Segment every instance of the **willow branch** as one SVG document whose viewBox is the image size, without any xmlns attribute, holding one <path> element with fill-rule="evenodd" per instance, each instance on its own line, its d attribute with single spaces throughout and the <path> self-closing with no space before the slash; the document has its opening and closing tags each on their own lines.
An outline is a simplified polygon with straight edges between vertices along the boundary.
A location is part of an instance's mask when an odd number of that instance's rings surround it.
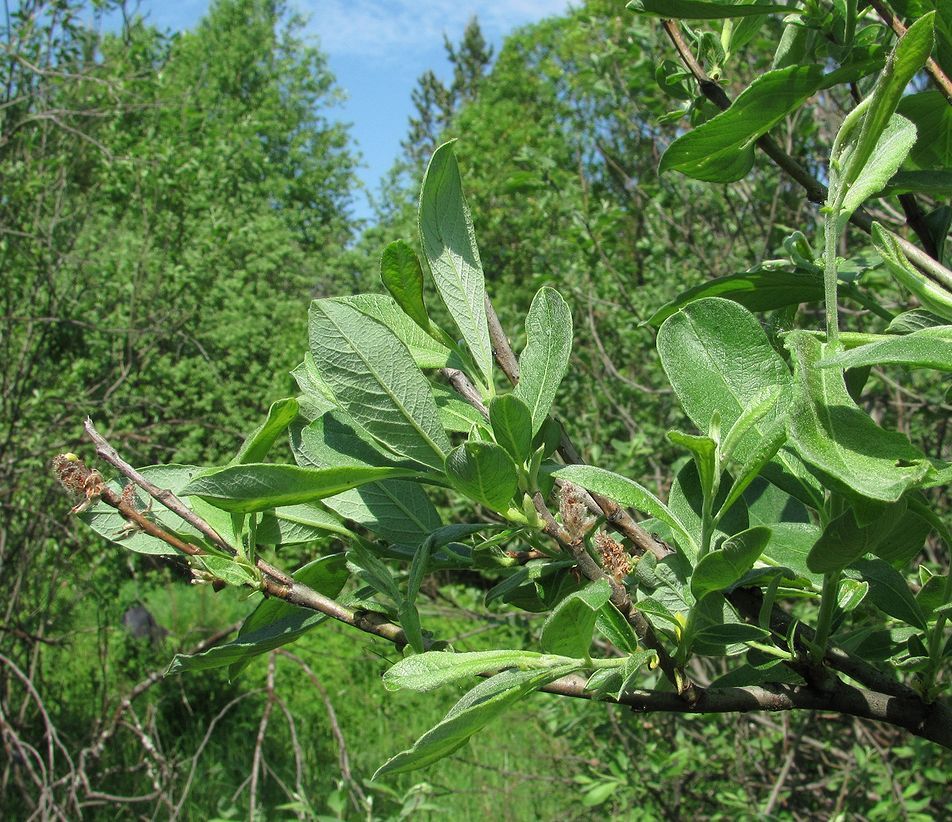
<svg viewBox="0 0 952 822">
<path fill-rule="evenodd" d="M 402 628 L 388 621 L 384 615 L 371 611 L 353 610 L 299 582 L 277 569 L 273 569 L 265 563 L 259 563 L 258 567 L 262 572 L 261 589 L 265 594 L 323 614 L 333 619 L 389 641 L 402 648 L 408 643 Z M 149 519 L 105 484 L 97 472 L 91 471 L 79 460 L 62 461 L 58 458 L 53 462 L 60 480 L 66 489 L 78 494 L 85 494 L 88 500 L 98 499 L 115 509 L 128 521 L 148 534 L 189 556 L 199 557 L 205 554 L 201 547 L 185 542 Z M 210 526 L 192 511 L 188 511 L 191 523 L 210 530 Z M 151 485 L 158 495 L 163 495 L 163 490 Z M 126 464 L 116 455 L 117 461 Z M 133 474 L 139 473 L 130 469 Z"/>
<path fill-rule="evenodd" d="M 458 369 L 446 367 L 439 370 L 439 372 L 450 384 L 470 405 L 478 410 L 485 419 L 489 420 L 489 412 L 482 400 L 480 393 L 469 379 L 465 373 Z"/>
<path fill-rule="evenodd" d="M 952 105 L 952 81 L 933 58 L 929 57 L 926 62 L 926 70 L 947 101 Z M 893 31 L 900 39 L 906 32 L 906 27 L 881 0 L 870 0 L 870 5 L 874 8 L 881 18 Z"/>
<path fill-rule="evenodd" d="M 731 688 L 712 688 L 699 690 L 697 700 L 691 703 L 670 692 L 634 690 L 624 693 L 620 699 L 608 699 L 639 712 L 666 712 L 701 714 L 724 713 L 744 713 L 754 711 L 775 712 L 797 710 L 832 711 L 860 718 L 883 722 L 900 727 L 915 735 L 952 749 L 952 710 L 942 702 L 928 704 L 917 698 L 902 698 L 837 683 L 834 687 L 824 690 L 808 686 L 754 686 Z M 543 688 L 549 692 L 574 698 L 595 699 L 594 695 L 585 690 L 585 680 L 577 675 L 558 680 Z"/>
<path fill-rule="evenodd" d="M 99 432 L 94 427 L 91 419 L 87 417 L 84 423 L 84 430 L 96 447 L 96 452 L 99 457 L 115 467 L 122 474 L 148 493 L 151 497 L 194 527 L 215 545 L 228 554 L 234 555 L 236 551 L 213 527 L 196 514 L 168 489 L 162 489 L 152 483 L 125 461 Z M 259 559 L 256 564 L 260 570 L 275 579 L 288 584 L 294 581 L 278 569 Z"/>
<path fill-rule="evenodd" d="M 510 344 L 507 336 L 500 322 L 489 297 L 487 293 L 485 303 L 491 344 L 494 357 L 509 381 L 514 385 L 519 382 L 520 374 L 518 361 Z"/>
<path fill-rule="evenodd" d="M 544 524 L 544 532 L 574 558 L 581 573 L 591 581 L 606 580 L 612 589 L 611 601 L 631 625 L 638 637 L 640 643 L 657 654 L 661 670 L 679 692 L 678 698 L 691 702 L 696 700 L 699 689 L 684 676 L 648 621 L 633 603 L 627 588 L 608 575 L 589 554 L 582 540 L 573 538 L 565 528 L 557 522 L 545 504 L 541 494 L 537 491 L 533 497 L 534 505 Z"/>
<path fill-rule="evenodd" d="M 829 190 L 795 159 L 787 153 L 768 135 L 764 135 L 755 142 L 775 164 L 804 189 L 808 200 L 816 204 L 825 203 Z M 664 20 L 662 24 L 683 62 L 698 83 L 701 93 L 710 101 L 724 111 L 731 106 L 731 100 L 720 86 L 706 74 L 685 43 L 676 21 Z M 952 288 L 952 272 L 921 249 L 903 238 L 896 238 L 907 258 L 931 279 L 947 288 Z M 863 209 L 858 209 L 850 216 L 850 222 L 868 234 L 872 227 L 872 218 Z"/>
<path fill-rule="evenodd" d="M 604 516 L 609 526 L 630 540 L 635 550 L 640 554 L 651 552 L 658 560 L 670 553 L 643 528 L 635 520 L 627 511 L 610 498 L 585 491 L 583 498 L 596 515 Z M 519 367 L 515 355 L 488 296 L 485 301 L 492 348 L 496 361 L 511 384 L 516 386 L 520 377 Z M 559 452 L 566 464 L 577 464 L 583 461 L 560 423 L 561 433 Z"/>
<path fill-rule="evenodd" d="M 919 696 L 913 689 L 872 665 L 832 645 L 827 649 L 824 660 L 829 667 L 878 692 L 905 699 L 915 699 Z M 764 599 L 758 590 L 743 588 L 735 590 L 726 596 L 734 606 L 744 615 L 753 619 L 757 618 Z M 782 609 L 775 605 L 770 614 L 770 628 L 778 637 L 785 637 L 789 634 L 792 624 L 791 617 Z M 812 629 L 798 621 L 794 629 L 794 639 L 799 651 L 805 652 L 808 644 L 814 640 L 814 633 Z"/>
</svg>

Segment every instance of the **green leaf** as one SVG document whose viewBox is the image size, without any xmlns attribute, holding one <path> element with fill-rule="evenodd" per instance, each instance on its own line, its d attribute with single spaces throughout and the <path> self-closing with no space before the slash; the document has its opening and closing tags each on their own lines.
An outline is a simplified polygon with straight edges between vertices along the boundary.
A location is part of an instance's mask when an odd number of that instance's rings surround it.
<svg viewBox="0 0 952 822">
<path fill-rule="evenodd" d="M 337 407 L 337 402 L 331 391 L 318 372 L 312 354 L 307 351 L 303 361 L 290 372 L 302 393 L 297 399 L 299 404 L 299 413 L 308 420 L 315 419 L 327 411 Z"/>
<path fill-rule="evenodd" d="M 418 483 L 399 480 L 386 480 L 368 484 L 323 500 L 322 504 L 346 520 L 352 521 L 372 531 L 383 540 L 393 544 L 416 546 L 432 532 L 442 526 L 442 521 L 425 491 Z M 330 449 L 317 435 L 319 431 L 328 432 L 325 424 L 324 429 L 292 426 L 291 444 L 295 459 L 300 465 L 321 468 L 337 465 L 342 458 L 337 448 L 343 447 L 341 440 L 333 440 L 334 449 Z"/>
<path fill-rule="evenodd" d="M 650 618 L 652 622 L 661 621 L 669 624 L 673 626 L 680 632 L 683 625 L 666 605 L 652 597 L 643 597 L 637 601 L 636 605 L 637 609 Z"/>
<path fill-rule="evenodd" d="M 407 593 L 399 608 L 399 621 L 404 630 L 410 645 L 416 653 L 424 653 L 425 647 L 419 612 L 416 606 L 416 601 L 422 582 L 427 570 L 434 543 L 432 535 L 419 544 L 414 552 L 409 571 L 407 585 Z"/>
<path fill-rule="evenodd" d="M 877 557 L 895 565 L 904 565 L 917 556 L 924 546 L 927 537 L 932 528 L 932 524 L 924 519 L 913 508 L 914 496 L 909 498 L 910 508 L 900 516 L 884 519 L 877 539 L 871 550 Z"/>
<path fill-rule="evenodd" d="M 201 557 L 201 562 L 209 572 L 229 585 L 241 586 L 246 585 L 253 585 L 260 588 L 260 579 L 251 567 L 239 560 L 213 555 L 206 555 Z"/>
<path fill-rule="evenodd" d="M 414 468 L 414 463 L 399 460 L 397 456 L 383 448 L 345 412 L 338 409 L 327 412 L 306 426 L 294 431 L 293 438 L 297 441 L 300 452 L 307 457 L 307 464 L 328 468 L 345 466 Z"/>
<path fill-rule="evenodd" d="M 583 465 L 571 465 L 560 468 L 553 472 L 553 476 L 572 482 L 588 490 L 611 498 L 625 506 L 631 506 L 665 523 L 692 549 L 695 556 L 697 552 L 696 543 L 687 528 L 661 500 L 637 482 L 601 468 Z"/>
<path fill-rule="evenodd" d="M 307 631 L 326 620 L 326 616 L 275 598 L 264 598 L 245 620 L 234 640 L 193 655 L 175 655 L 166 675 L 188 671 L 205 670 L 229 665 L 229 678 L 233 679 L 256 656 L 295 641 Z M 337 596 L 348 578 L 343 555 L 335 554 L 315 559 L 291 575 L 296 581 L 332 598 Z"/>
<path fill-rule="evenodd" d="M 265 545 L 284 545 L 305 543 L 323 538 L 330 534 L 348 537 L 354 536 L 337 517 L 314 503 L 280 507 L 264 512 L 257 528 L 256 541 Z"/>
<path fill-rule="evenodd" d="M 321 375 L 332 388 L 339 403 L 359 424 L 393 451 L 440 470 L 450 442 L 439 421 L 438 411 L 427 380 L 413 361 L 405 346 L 384 326 L 349 306 L 329 300 L 320 300 L 312 303 L 309 313 L 309 328 L 311 349 Z"/>
<path fill-rule="evenodd" d="M 290 398 L 277 401 L 271 405 L 265 422 L 247 438 L 230 464 L 241 464 L 262 462 L 276 439 L 285 431 L 298 414 L 299 404 L 296 399 Z"/>
<path fill-rule="evenodd" d="M 383 482 L 373 483 L 324 500 L 323 504 L 346 520 L 353 521 L 372 531 L 381 539 L 394 544 L 415 546 L 442 523 L 438 513 L 422 487 L 416 483 L 398 480 L 388 480 Z"/>
<path fill-rule="evenodd" d="M 854 403 L 847 390 L 840 371 L 815 367 L 825 353 L 825 345 L 807 332 L 796 331 L 785 334 L 784 343 L 793 356 L 796 386 L 793 406 L 787 423 L 790 440 L 804 460 L 852 492 L 875 500 L 894 502 L 923 479 L 931 467 L 924 455 L 901 433 L 882 429 Z"/>
<path fill-rule="evenodd" d="M 935 23 L 936 45 L 936 60 L 947 76 L 952 75 L 952 6 L 948 0 L 936 0 L 937 13 Z"/>
<path fill-rule="evenodd" d="M 887 121 L 871 155 L 852 182 L 847 187 L 845 180 L 840 191 L 842 198 L 838 212 L 838 230 L 842 231 L 851 216 L 862 204 L 865 200 L 883 189 L 898 170 L 916 140 L 916 127 L 901 115 L 895 114 Z M 840 162 L 849 163 L 851 155 L 847 152 L 840 157 Z"/>
<path fill-rule="evenodd" d="M 721 466 L 732 459 L 736 446 L 756 424 L 767 415 L 772 413 L 783 392 L 782 386 L 772 385 L 762 390 L 750 399 L 749 403 L 730 427 L 722 439 L 720 449 Z"/>
<path fill-rule="evenodd" d="M 781 388 L 780 399 L 737 444 L 731 456 L 743 465 L 762 453 L 764 441 L 775 439 L 788 409 L 787 399 L 792 381 L 787 365 L 773 347 L 756 318 L 737 303 L 719 298 L 707 298 L 688 305 L 665 321 L 658 333 L 657 348 L 670 382 L 687 414 L 700 430 L 708 430 L 714 414 L 719 414 L 723 431 L 730 429 L 748 408 L 751 398 L 768 395 L 773 388 Z M 822 497 L 817 484 L 796 456 L 783 447 L 764 473 L 770 481 L 814 505 L 820 504 Z"/>
<path fill-rule="evenodd" d="M 850 508 L 827 524 L 807 558 L 807 565 L 813 573 L 826 574 L 842 570 L 861 557 L 872 550 L 877 541 L 883 526 L 883 519 L 877 519 L 865 526 L 861 526 L 857 523 L 854 511 Z M 890 514 L 894 507 L 905 508 L 903 504 L 899 506 L 889 506 Z"/>
<path fill-rule="evenodd" d="M 504 512 L 512 505 L 512 498 L 518 489 L 518 473 L 512 459 L 504 449 L 493 443 L 475 441 L 464 443 L 453 450 L 446 458 L 445 471 L 447 477 L 456 488 L 472 499 L 496 511 Z"/>
<path fill-rule="evenodd" d="M 436 287 L 468 347 L 485 383 L 491 386 L 493 358 L 486 315 L 484 278 L 471 217 L 463 195 L 461 177 L 453 148 L 454 140 L 437 147 L 429 163 L 422 187 L 419 208 L 419 227 L 422 245 Z"/>
<path fill-rule="evenodd" d="M 940 608 L 946 604 L 945 599 L 945 587 L 947 579 L 945 575 L 938 575 L 927 578 L 916 596 L 916 600 L 926 617 L 931 618 L 936 609 Z"/>
<path fill-rule="evenodd" d="M 742 305 L 751 311 L 769 311 L 806 302 L 820 302 L 823 298 L 823 281 L 818 275 L 798 271 L 791 272 L 762 269 L 756 269 L 748 272 L 730 275 L 708 281 L 682 292 L 673 300 L 663 305 L 648 319 L 647 323 L 657 328 L 670 316 L 689 303 L 708 297 L 719 297 L 729 299 Z"/>
<path fill-rule="evenodd" d="M 924 171 L 903 171 L 897 172 L 877 195 L 883 197 L 906 193 L 918 193 L 937 198 L 949 198 L 952 194 L 952 169 L 944 168 Z"/>
<path fill-rule="evenodd" d="M 754 15 L 799 13 L 797 9 L 782 5 L 759 5 L 707 2 L 700 0 L 631 0 L 625 6 L 636 13 L 661 17 L 668 19 L 721 19 L 742 17 Z"/>
<path fill-rule="evenodd" d="M 383 676 L 383 682 L 388 691 L 404 689 L 419 692 L 428 692 L 448 684 L 456 683 L 476 676 L 514 668 L 524 671 L 542 669 L 576 663 L 565 657 L 518 650 L 494 650 L 489 651 L 462 653 L 443 651 L 431 651 L 407 657 L 394 665 Z"/>
<path fill-rule="evenodd" d="M 869 583 L 864 581 L 859 581 L 849 578 L 845 578 L 840 581 L 837 597 L 837 606 L 845 613 L 849 613 L 859 606 L 869 591 Z"/>
<path fill-rule="evenodd" d="M 426 539 L 422 541 L 415 551 L 412 559 L 407 582 L 407 600 L 414 601 L 418 595 L 424 577 L 427 571 L 430 557 L 435 545 L 435 541 L 432 535 Z"/>
<path fill-rule="evenodd" d="M 425 649 L 425 642 L 422 629 L 419 612 L 414 603 L 404 600 L 398 604 L 397 612 L 398 622 L 403 630 L 411 649 L 416 653 L 422 653 Z"/>
<path fill-rule="evenodd" d="M 734 480 L 726 497 L 720 507 L 715 513 L 715 522 L 719 522 L 743 494 L 746 489 L 776 455 L 787 438 L 785 426 L 778 420 L 773 429 L 765 434 L 759 447 L 748 454 L 745 461 L 733 470 Z"/>
<path fill-rule="evenodd" d="M 711 551 L 697 563 L 691 578 L 691 591 L 698 600 L 710 592 L 723 590 L 730 587 L 752 568 L 763 552 L 771 536 L 771 529 L 758 526 L 735 535 L 725 541 L 719 549 Z"/>
<path fill-rule="evenodd" d="M 673 141 L 662 156 L 659 171 L 675 170 L 695 179 L 711 182 L 732 182 L 742 179 L 751 169 L 754 162 L 754 145 L 757 140 L 818 90 L 823 80 L 822 67 L 817 65 L 795 65 L 770 71 L 759 76 L 737 97 L 729 108 Z M 734 9 L 763 9 L 767 6 L 730 6 Z"/>
<path fill-rule="evenodd" d="M 818 586 L 822 581 L 822 575 L 811 572 L 807 564 L 807 559 L 812 548 L 821 535 L 821 529 L 812 523 L 800 522 L 779 522 L 771 526 L 771 539 L 764 551 L 764 558 L 780 566 L 788 567 L 798 575 Z"/>
<path fill-rule="evenodd" d="M 506 597 L 527 583 L 536 582 L 546 576 L 554 574 L 559 571 L 563 571 L 575 565 L 574 560 L 541 560 L 532 560 L 514 572 L 487 592 L 484 599 L 486 605 L 497 599 Z"/>
<path fill-rule="evenodd" d="M 423 288 L 423 269 L 413 248 L 403 240 L 397 240 L 386 247 L 382 255 L 380 267 L 380 277 L 384 286 L 405 314 L 411 318 L 421 329 L 428 333 L 430 329 L 430 322 L 424 301 Z"/>
<path fill-rule="evenodd" d="M 952 294 L 940 285 L 932 281 L 910 264 L 897 240 L 896 236 L 884 228 L 879 223 L 873 222 L 871 234 L 873 243 L 893 277 L 904 287 L 913 293 L 926 308 L 938 315 L 946 322 L 952 322 Z"/>
<path fill-rule="evenodd" d="M 705 497 L 713 496 L 715 481 L 719 478 L 720 470 L 717 464 L 717 444 L 708 436 L 689 435 L 679 431 L 669 431 L 666 436 L 672 443 L 682 446 L 691 452 L 700 480 L 702 492 Z"/>
<path fill-rule="evenodd" d="M 727 646 L 766 639 L 770 636 L 770 632 L 757 626 L 737 622 L 718 625 L 709 625 L 698 631 L 694 638 L 695 642 L 701 645 L 718 646 Z"/>
<path fill-rule="evenodd" d="M 918 93 L 907 95 L 901 99 L 897 107 L 898 112 L 913 122 L 919 135 L 917 142 L 910 152 L 905 164 L 907 169 L 916 170 L 923 170 L 931 175 L 935 169 L 952 167 L 952 108 L 939 89 L 930 89 Z"/>
<path fill-rule="evenodd" d="M 883 612 L 905 623 L 924 630 L 926 626 L 926 619 L 921 607 L 912 594 L 903 576 L 884 560 L 858 560 L 850 566 L 857 570 L 868 583 L 870 587 L 868 598 Z"/>
<path fill-rule="evenodd" d="M 628 691 L 644 665 L 653 663 L 657 657 L 656 651 L 641 649 L 643 650 L 633 650 L 626 659 L 621 671 L 621 683 L 614 694 L 615 698 L 620 700 L 624 694 Z"/>
<path fill-rule="evenodd" d="M 139 530 L 133 529 L 121 514 L 114 508 L 101 501 L 77 516 L 100 535 L 124 548 L 137 553 L 168 556 L 175 556 L 179 553 L 166 543 Z M 181 494 L 192 478 L 208 469 L 187 465 L 146 466 L 138 471 L 152 483 L 177 495 Z M 200 545 L 202 541 L 197 532 L 180 517 L 157 503 L 149 516 L 159 525 L 170 533 L 192 536 L 191 541 Z M 144 512 L 153 503 L 145 491 L 136 487 L 132 505 Z M 122 493 L 131 482 L 123 477 L 121 482 L 113 480 L 106 485 L 116 493 Z"/>
<path fill-rule="evenodd" d="M 389 329 L 407 348 L 418 367 L 422 369 L 442 368 L 449 364 L 452 354 L 450 349 L 423 331 L 399 306 L 390 296 L 375 294 L 359 294 L 353 296 L 333 298 L 333 302 L 343 304 L 354 308 Z"/>
<path fill-rule="evenodd" d="M 777 389 L 787 394 L 791 379 L 786 364 L 772 346 L 756 318 L 745 309 L 733 302 L 718 298 L 708 298 L 688 305 L 665 321 L 658 333 L 657 346 L 663 366 L 680 401 L 688 415 L 700 430 L 707 430 L 715 412 L 720 416 L 722 429 L 730 429 L 746 412 L 752 397 L 765 396 Z M 774 406 L 736 446 L 737 459 L 742 459 L 758 445 L 761 437 L 781 415 L 781 410 Z"/>
<path fill-rule="evenodd" d="M 418 472 L 411 469 L 391 467 L 366 467 L 348 466 L 319 469 L 302 468 L 297 466 L 268 464 L 248 464 L 228 467 L 193 479 L 181 492 L 185 496 L 198 496 L 220 509 L 234 513 L 251 513 L 277 507 L 309 502 L 325 498 L 366 483 L 393 477 L 419 476 Z"/>
<path fill-rule="evenodd" d="M 356 540 L 350 544 L 347 554 L 347 559 L 355 573 L 365 582 L 376 591 L 386 596 L 399 607 L 404 601 L 396 581 L 388 566 L 378 557 L 374 554 L 362 540 Z"/>
<path fill-rule="evenodd" d="M 374 780 L 385 774 L 398 774 L 425 767 L 453 753 L 468 741 L 470 737 L 527 695 L 548 683 L 575 670 L 578 664 L 567 665 L 543 670 L 506 671 L 478 684 L 461 699 L 436 726 L 421 736 L 413 746 L 390 759 L 373 774 Z"/>
<path fill-rule="evenodd" d="M 490 420 L 496 442 L 506 450 L 517 464 L 522 465 L 532 453 L 533 425 L 531 414 L 525 403 L 515 393 L 495 396 L 489 404 Z"/>
<path fill-rule="evenodd" d="M 677 472 L 669 493 L 668 507 L 694 537 L 696 542 L 700 545 L 704 502 L 704 495 L 695 463 L 685 463 Z M 747 528 L 748 524 L 745 504 L 741 501 L 721 518 L 712 536 L 714 541 L 721 537 L 726 538 Z M 727 477 L 722 475 L 717 495 L 712 502 L 712 511 L 722 508 L 727 492 Z M 686 556 L 693 565 L 697 560 L 697 556 L 694 552 L 692 546 L 682 547 Z"/>
<path fill-rule="evenodd" d="M 755 38 L 766 22 L 765 15 L 749 15 L 735 24 L 729 24 L 722 33 L 722 43 L 726 38 L 725 50 L 728 56 L 736 55 L 745 45 Z M 766 0 L 749 0 L 750 4 L 766 6 L 771 4 Z M 746 1 L 740 0 L 742 4 Z"/>
<path fill-rule="evenodd" d="M 887 327 L 887 333 L 899 335 L 909 334 L 919 330 L 945 325 L 942 319 L 928 311 L 921 309 L 913 309 L 901 313 L 894 318 Z"/>
<path fill-rule="evenodd" d="M 513 393 L 525 402 L 531 413 L 533 435 L 540 429 L 551 408 L 560 384 L 567 370 L 573 339 L 573 325 L 571 312 L 566 302 L 556 290 L 544 286 L 535 295 L 526 318 L 527 344 L 520 357 L 520 379 Z"/>
<path fill-rule="evenodd" d="M 476 408 L 461 399 L 458 394 L 440 385 L 432 386 L 433 393 L 439 412 L 441 424 L 448 431 L 468 434 L 475 427 L 488 431 L 488 422 Z"/>
<path fill-rule="evenodd" d="M 631 625 L 614 604 L 609 601 L 600 608 L 596 615 L 596 629 L 617 648 L 623 652 L 634 653 L 638 650 L 638 639 Z"/>
<path fill-rule="evenodd" d="M 952 324 L 936 327 L 924 328 L 902 336 L 888 336 L 879 341 L 841 352 L 823 359 L 816 364 L 820 368 L 829 368 L 834 367 L 844 369 L 883 364 L 897 364 L 912 367 L 926 367 L 952 372 Z"/>
<path fill-rule="evenodd" d="M 562 600 L 545 621 L 541 635 L 541 646 L 548 652 L 574 658 L 583 658 L 587 656 L 592 640 L 598 612 L 611 598 L 611 587 L 607 580 L 599 580 Z"/>
<path fill-rule="evenodd" d="M 922 16 L 909 27 L 890 55 L 871 93 L 846 118 L 835 139 L 831 155 L 830 203 L 839 204 L 857 182 L 877 150 L 877 146 L 886 129 L 907 86 L 917 71 L 922 68 L 932 49 L 933 41 L 934 12 Z"/>
</svg>

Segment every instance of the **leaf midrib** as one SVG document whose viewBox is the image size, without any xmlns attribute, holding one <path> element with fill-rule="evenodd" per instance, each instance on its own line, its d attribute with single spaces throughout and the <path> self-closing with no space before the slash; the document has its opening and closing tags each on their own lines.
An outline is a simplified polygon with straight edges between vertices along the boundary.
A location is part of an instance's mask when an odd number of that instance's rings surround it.
<svg viewBox="0 0 952 822">
<path fill-rule="evenodd" d="M 441 245 L 453 273 L 461 295 L 466 317 L 474 336 L 474 341 L 479 344 L 479 350 L 472 353 L 480 360 L 480 370 L 485 373 L 485 354 L 482 330 L 478 315 L 478 309 L 470 300 L 471 296 L 466 288 L 462 268 L 463 254 L 454 254 L 446 240 L 446 233 L 443 229 L 443 223 L 438 217 L 434 195 L 428 198 L 427 211 L 432 209 L 433 215 L 430 221 L 436 231 Z M 450 164 L 448 160 L 444 162 L 434 186 L 434 192 L 439 191 L 445 183 Z M 444 254 L 440 253 L 430 264 L 443 262 Z M 448 299 L 438 279 L 436 283 L 441 295 Z M 428 243 L 423 242 L 429 258 Z M 465 224 L 465 214 L 460 208 L 461 215 Z M 460 204 L 462 204 L 462 191 L 460 191 Z M 466 231 L 468 241 L 470 231 Z M 460 302 L 458 297 L 453 302 Z M 458 257 L 459 265 L 455 264 Z"/>
<path fill-rule="evenodd" d="M 394 403 L 402 415 L 420 435 L 426 443 L 434 452 L 438 458 L 438 463 L 442 465 L 444 457 L 443 451 L 407 410 L 360 349 L 345 333 L 340 324 L 327 312 L 319 309 L 335 327 L 341 336 L 348 344 L 375 379 L 377 383 Z"/>
</svg>

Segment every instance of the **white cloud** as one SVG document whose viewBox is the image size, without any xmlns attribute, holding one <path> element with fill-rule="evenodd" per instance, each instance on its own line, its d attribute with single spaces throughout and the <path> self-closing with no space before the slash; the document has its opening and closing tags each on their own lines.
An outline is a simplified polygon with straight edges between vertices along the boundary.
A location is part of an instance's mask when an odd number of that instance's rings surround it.
<svg viewBox="0 0 952 822">
<path fill-rule="evenodd" d="M 405 59 L 405 50 L 428 50 L 442 47 L 444 31 L 452 40 L 457 40 L 470 17 L 477 15 L 487 39 L 494 40 L 517 26 L 563 12 L 569 5 L 568 0 L 435 0 L 420 2 L 409 0 L 297 0 L 296 7 L 310 18 L 308 29 L 319 37 L 321 49 L 332 57 L 356 57 L 386 61 Z"/>
</svg>

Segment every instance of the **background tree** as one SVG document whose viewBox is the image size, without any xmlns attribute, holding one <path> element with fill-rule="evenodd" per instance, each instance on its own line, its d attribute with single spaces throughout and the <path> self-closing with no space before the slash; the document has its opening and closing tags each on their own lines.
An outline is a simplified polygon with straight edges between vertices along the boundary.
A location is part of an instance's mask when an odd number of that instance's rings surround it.
<svg viewBox="0 0 952 822">
<path fill-rule="evenodd" d="M 66 684 L 41 661 L 46 642 L 61 642 L 89 597 L 94 625 L 118 625 L 125 606 L 110 578 L 127 579 L 129 570 L 115 555 L 105 555 L 51 512 L 56 493 L 44 453 L 49 445 L 74 449 L 81 434 L 73 420 L 86 412 L 111 419 L 111 431 L 140 462 L 217 460 L 261 409 L 261 391 L 282 393 L 299 347 L 308 298 L 326 287 L 324 260 L 349 241 L 354 162 L 343 127 L 329 124 L 324 113 L 338 98 L 322 55 L 299 40 L 300 22 L 278 3 L 238 0 L 215 3 L 197 31 L 169 38 L 130 16 L 120 33 L 100 35 L 83 23 L 91 12 L 84 3 L 20 2 L 3 22 L 4 57 L 0 66 L 0 267 L 4 272 L 0 342 L 0 549 L 5 595 L 0 621 L 5 655 L 52 698 Z M 5 715 L 29 724 L 36 720 L 10 667 L 0 673 Z M 89 698 L 107 703 L 108 674 L 102 670 L 86 684 Z M 73 699 L 59 703 L 68 714 Z"/>
<path fill-rule="evenodd" d="M 453 77 L 449 85 L 444 84 L 433 70 L 429 69 L 422 74 L 410 95 L 417 115 L 411 116 L 408 135 L 401 143 L 412 169 L 421 169 L 461 107 L 475 99 L 492 61 L 493 49 L 486 42 L 475 15 L 468 22 L 459 45 L 455 47 L 445 34 L 444 45 L 448 59 L 453 69 Z"/>
</svg>

